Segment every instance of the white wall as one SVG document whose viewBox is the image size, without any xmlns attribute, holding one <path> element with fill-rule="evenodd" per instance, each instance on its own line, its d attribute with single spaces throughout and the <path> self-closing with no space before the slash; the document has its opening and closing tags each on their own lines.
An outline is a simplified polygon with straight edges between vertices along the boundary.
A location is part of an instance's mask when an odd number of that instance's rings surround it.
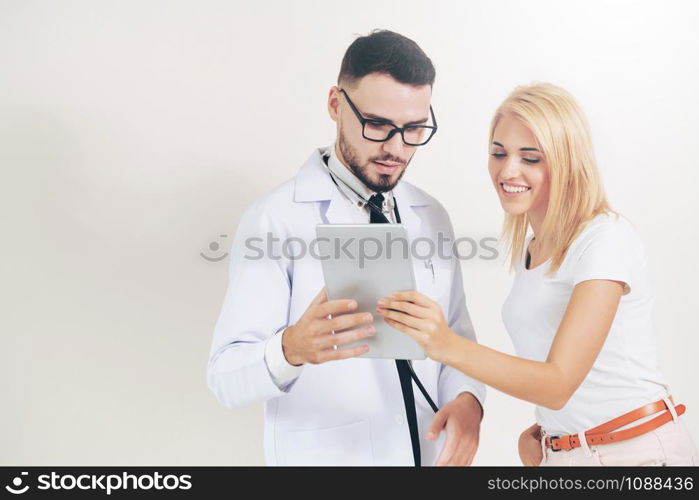
<svg viewBox="0 0 699 500">
<path fill-rule="evenodd" d="M 572 90 L 588 113 L 607 190 L 613 205 L 635 223 L 648 247 L 655 281 L 658 331 L 663 368 L 677 399 L 687 404 L 686 422 L 699 440 L 698 351 L 694 309 L 698 282 L 696 204 L 697 174 L 699 3 L 692 1 L 351 1 L 43 1 L 1 0 L 0 7 L 0 205 L 1 237 L 0 464 L 166 464 L 262 464 L 262 407 L 229 412 L 207 391 L 205 377 L 208 349 L 226 285 L 228 259 L 212 264 L 199 256 L 216 240 L 226 251 L 244 206 L 295 173 L 312 148 L 332 142 L 334 129 L 325 109 L 326 92 L 335 80 L 343 52 L 354 37 L 377 27 L 390 28 L 415 39 L 434 61 L 438 73 L 433 102 L 441 131 L 415 158 L 406 177 L 437 197 L 448 208 L 458 234 L 473 236 L 497 236 L 503 216 L 486 174 L 488 121 L 494 108 L 516 84 L 545 79 Z M 473 260 L 464 263 L 467 300 L 481 343 L 512 353 L 499 313 L 512 279 L 502 262 Z M 517 464 L 516 438 L 533 420 L 533 407 L 490 389 L 476 464 Z"/>
</svg>

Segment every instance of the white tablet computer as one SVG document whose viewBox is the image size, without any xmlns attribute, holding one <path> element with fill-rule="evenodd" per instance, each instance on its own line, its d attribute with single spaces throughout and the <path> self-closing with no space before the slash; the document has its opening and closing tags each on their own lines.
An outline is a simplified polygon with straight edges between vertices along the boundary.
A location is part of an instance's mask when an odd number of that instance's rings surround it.
<svg viewBox="0 0 699 500">
<path fill-rule="evenodd" d="M 405 227 L 399 224 L 323 224 L 317 225 L 318 256 L 321 260 L 328 300 L 353 299 L 359 304 L 355 312 L 371 312 L 374 317 L 375 336 L 340 348 L 369 344 L 369 350 L 360 357 L 396 359 L 425 359 L 425 354 L 418 344 L 407 335 L 389 326 L 376 311 L 377 300 L 399 290 L 415 290 L 415 283 L 410 255 L 410 244 Z"/>
</svg>

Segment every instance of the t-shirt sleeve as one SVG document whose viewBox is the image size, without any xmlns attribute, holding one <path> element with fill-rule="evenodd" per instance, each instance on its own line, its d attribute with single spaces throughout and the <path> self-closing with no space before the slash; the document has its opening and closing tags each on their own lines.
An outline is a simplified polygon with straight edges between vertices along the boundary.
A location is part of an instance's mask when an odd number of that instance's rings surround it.
<svg viewBox="0 0 699 500">
<path fill-rule="evenodd" d="M 610 219 L 593 227 L 588 231 L 583 231 L 581 241 L 577 242 L 571 273 L 573 285 L 589 280 L 599 279 L 617 281 L 625 283 L 624 290 L 624 295 L 628 294 L 635 285 L 635 277 L 642 262 L 642 250 L 641 243 L 632 226 L 627 221 Z"/>
</svg>

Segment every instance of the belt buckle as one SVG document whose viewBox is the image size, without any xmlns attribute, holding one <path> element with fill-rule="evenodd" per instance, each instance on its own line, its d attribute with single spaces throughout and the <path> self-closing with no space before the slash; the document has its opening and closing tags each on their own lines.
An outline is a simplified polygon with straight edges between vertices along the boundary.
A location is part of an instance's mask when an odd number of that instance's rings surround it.
<svg viewBox="0 0 699 500">
<path fill-rule="evenodd" d="M 557 435 L 553 435 L 555 436 L 549 436 L 550 441 L 551 445 L 550 449 L 554 452 L 558 452 L 563 451 L 562 449 L 558 449 L 554 448 L 553 440 L 556 439 L 560 439 L 561 436 Z"/>
</svg>

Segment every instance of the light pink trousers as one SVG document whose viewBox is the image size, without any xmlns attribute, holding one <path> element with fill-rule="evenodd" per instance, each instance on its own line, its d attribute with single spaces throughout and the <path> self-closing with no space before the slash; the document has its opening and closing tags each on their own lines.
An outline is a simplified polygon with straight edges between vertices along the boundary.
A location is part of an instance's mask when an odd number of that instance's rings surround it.
<svg viewBox="0 0 699 500">
<path fill-rule="evenodd" d="M 585 440 L 581 439 L 582 446 L 568 451 L 559 451 L 555 452 L 547 448 L 544 443 L 546 435 L 543 431 L 541 443 L 543 454 L 543 459 L 540 466 L 686 466 L 699 465 L 699 454 L 681 416 L 675 419 L 673 414 L 673 420 L 649 432 L 625 441 L 600 445 L 588 446 Z M 582 432 L 577 435 L 582 438 Z"/>
</svg>

